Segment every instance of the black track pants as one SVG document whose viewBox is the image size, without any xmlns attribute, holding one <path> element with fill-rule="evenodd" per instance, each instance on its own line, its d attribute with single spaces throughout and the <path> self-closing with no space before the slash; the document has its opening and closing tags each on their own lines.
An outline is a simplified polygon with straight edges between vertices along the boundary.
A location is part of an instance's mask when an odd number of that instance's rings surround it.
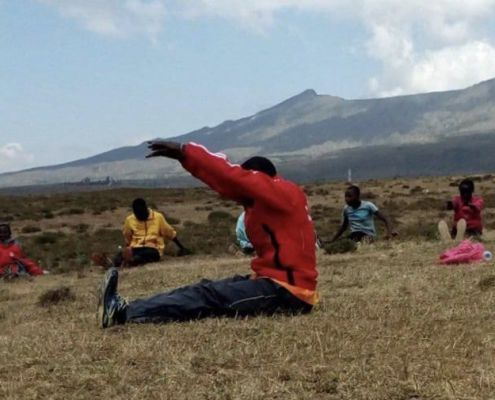
<svg viewBox="0 0 495 400">
<path fill-rule="evenodd" d="M 293 314 L 310 312 L 312 306 L 300 300 L 284 288 L 268 278 L 251 279 L 247 276 L 235 276 L 230 278 L 217 281 L 203 280 L 198 283 L 182 287 L 166 293 L 156 295 L 146 299 L 140 299 L 130 302 L 126 311 L 126 321 L 139 323 L 156 322 L 182 321 L 217 316 L 227 316 L 231 317 L 264 314 L 270 315 L 279 312 Z"/>
</svg>

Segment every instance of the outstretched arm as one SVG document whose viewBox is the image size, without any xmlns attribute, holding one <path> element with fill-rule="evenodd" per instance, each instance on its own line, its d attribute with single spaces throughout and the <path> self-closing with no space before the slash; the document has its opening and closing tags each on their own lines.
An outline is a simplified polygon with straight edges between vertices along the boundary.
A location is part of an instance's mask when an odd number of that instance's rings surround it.
<svg viewBox="0 0 495 400">
<path fill-rule="evenodd" d="M 184 246 L 183 245 L 176 236 L 173 240 L 173 242 L 177 245 L 179 249 L 178 256 L 183 256 L 192 254 L 191 250 L 190 250 Z"/>
<path fill-rule="evenodd" d="M 331 243 L 336 241 L 347 229 L 349 224 L 348 217 L 346 216 L 344 216 L 342 223 L 338 230 L 334 236 L 331 241 Z"/>
<path fill-rule="evenodd" d="M 473 198 L 469 204 L 468 205 L 471 209 L 479 213 L 480 212 L 483 210 L 484 206 L 484 202 L 482 198 Z"/>
<path fill-rule="evenodd" d="M 387 216 L 379 211 L 378 211 L 374 214 L 378 217 L 377 218 L 384 222 L 385 225 L 387 230 L 387 236 L 390 237 L 394 237 L 398 235 L 398 231 L 394 230 L 390 220 Z"/>
<path fill-rule="evenodd" d="M 182 146 L 177 143 L 156 141 L 149 144 L 151 152 L 147 157 L 153 157 L 162 156 L 178 160 L 183 164 L 181 165 L 194 176 L 205 183 L 222 196 L 241 203 L 252 201 L 260 201 L 274 208 L 292 211 L 292 206 L 280 186 L 275 183 L 275 179 L 261 172 L 246 170 L 239 165 L 230 163 L 224 155 L 211 153 L 205 147 L 192 143 Z"/>
</svg>

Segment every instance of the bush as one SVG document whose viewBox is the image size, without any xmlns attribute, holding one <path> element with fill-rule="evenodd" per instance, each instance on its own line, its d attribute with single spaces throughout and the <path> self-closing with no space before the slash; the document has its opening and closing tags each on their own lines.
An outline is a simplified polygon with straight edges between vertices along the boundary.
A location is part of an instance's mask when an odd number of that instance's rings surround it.
<svg viewBox="0 0 495 400">
<path fill-rule="evenodd" d="M 41 230 L 42 229 L 37 226 L 31 225 L 26 225 L 28 226 L 24 226 L 21 230 L 22 233 L 27 233 L 25 234 L 40 232 Z"/>
<path fill-rule="evenodd" d="M 54 218 L 54 214 L 53 213 L 49 211 L 50 212 L 47 212 L 43 213 L 42 217 L 45 219 L 52 219 Z"/>
<path fill-rule="evenodd" d="M 89 225 L 84 223 L 81 223 L 74 226 L 73 227 L 74 230 L 79 233 L 83 233 L 85 232 L 89 229 Z"/>
<path fill-rule="evenodd" d="M 59 214 L 60 215 L 79 215 L 84 214 L 85 210 L 81 208 L 69 208 L 69 209 L 61 211 Z"/>
<path fill-rule="evenodd" d="M 69 287 L 61 286 L 61 287 L 45 291 L 38 299 L 38 304 L 43 307 L 46 307 L 52 305 L 57 304 L 61 302 L 74 301 L 76 297 Z"/>
<path fill-rule="evenodd" d="M 172 217 L 173 216 L 167 216 L 165 217 L 167 221 L 170 225 L 177 225 L 181 223 L 180 219 Z"/>
<path fill-rule="evenodd" d="M 231 224 L 236 222 L 236 218 L 229 213 L 225 211 L 217 210 L 219 211 L 214 211 L 208 214 L 208 221 L 213 224 L 220 223 L 227 223 Z"/>
<path fill-rule="evenodd" d="M 63 233 L 47 232 L 43 233 L 43 234 L 36 236 L 34 240 L 35 244 L 39 245 L 54 244 L 59 240 L 62 235 L 63 237 Z"/>
<path fill-rule="evenodd" d="M 362 198 L 368 200 L 376 199 L 378 196 L 374 193 L 370 191 L 366 192 L 365 191 L 362 195 Z"/>
</svg>

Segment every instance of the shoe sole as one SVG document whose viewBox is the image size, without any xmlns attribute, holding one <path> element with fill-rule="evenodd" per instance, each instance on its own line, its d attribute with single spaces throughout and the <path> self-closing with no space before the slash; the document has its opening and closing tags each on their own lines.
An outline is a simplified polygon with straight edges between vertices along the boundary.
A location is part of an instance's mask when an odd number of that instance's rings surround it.
<svg viewBox="0 0 495 400">
<path fill-rule="evenodd" d="M 438 229 L 440 236 L 441 240 L 444 244 L 448 244 L 453 243 L 453 239 L 452 238 L 446 222 L 442 220 L 438 224 Z"/>
<path fill-rule="evenodd" d="M 456 243 L 460 243 L 464 238 L 466 230 L 466 220 L 464 219 L 460 219 L 457 224 L 457 232 L 455 240 Z"/>
<path fill-rule="evenodd" d="M 106 309 L 105 304 L 107 303 L 107 299 L 110 293 L 115 293 L 117 289 L 118 277 L 118 272 L 116 268 L 111 268 L 106 272 L 104 280 L 101 287 L 100 292 L 98 304 L 98 310 L 97 317 L 98 323 L 102 328 L 106 328 L 110 326 Z"/>
</svg>

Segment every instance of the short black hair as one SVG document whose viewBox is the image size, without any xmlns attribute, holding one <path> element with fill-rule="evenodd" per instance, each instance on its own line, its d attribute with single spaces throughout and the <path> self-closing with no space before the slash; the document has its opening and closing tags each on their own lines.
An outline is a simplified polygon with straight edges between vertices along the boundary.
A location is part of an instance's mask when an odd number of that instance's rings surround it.
<svg viewBox="0 0 495 400">
<path fill-rule="evenodd" d="M 268 159 L 264 157 L 259 156 L 255 156 L 250 158 L 240 165 L 244 170 L 250 170 L 262 172 L 268 175 L 273 178 L 277 175 L 276 169 L 273 163 Z"/>
<path fill-rule="evenodd" d="M 475 190 L 475 186 L 473 180 L 467 178 L 463 180 L 462 180 L 459 185 L 459 189 L 460 191 L 462 186 L 463 187 L 467 188 L 470 193 L 473 193 Z"/>
<path fill-rule="evenodd" d="M 145 200 L 141 198 L 137 198 L 133 201 L 132 206 L 133 212 L 137 219 L 141 221 L 145 221 L 149 218 L 149 213 L 147 204 Z"/>
<path fill-rule="evenodd" d="M 10 225 L 9 223 L 4 221 L 0 221 L 0 227 L 6 227 L 10 235 L 11 234 L 12 234 Z"/>
<path fill-rule="evenodd" d="M 350 191 L 354 192 L 354 194 L 358 197 L 360 197 L 360 188 L 358 186 L 354 185 L 351 185 L 347 187 L 346 191 Z"/>
</svg>

